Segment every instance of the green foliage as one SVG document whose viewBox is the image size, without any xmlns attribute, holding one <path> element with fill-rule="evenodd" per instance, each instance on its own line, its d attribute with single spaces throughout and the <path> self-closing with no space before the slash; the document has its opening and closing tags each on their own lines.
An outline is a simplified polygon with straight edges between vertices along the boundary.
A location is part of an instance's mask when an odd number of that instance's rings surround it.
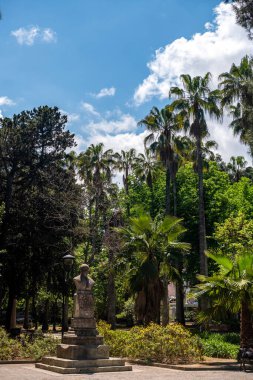
<svg viewBox="0 0 253 380">
<path fill-rule="evenodd" d="M 21 334 L 19 338 L 14 339 L 9 337 L 5 330 L 0 328 L 0 344 L 1 348 L 0 353 L 0 360 L 8 360 L 25 358 L 29 358 L 37 360 L 41 359 L 44 355 L 52 355 L 56 353 L 56 347 L 59 341 L 56 337 L 49 335 L 45 337 L 42 333 L 37 333 L 32 337 L 28 335 Z"/>
<path fill-rule="evenodd" d="M 231 257 L 242 253 L 246 250 L 253 250 L 253 220 L 248 220 L 243 213 L 239 212 L 238 216 L 234 217 L 232 216 L 225 220 L 225 222 L 217 225 L 214 237 L 218 243 L 218 248 L 220 252 Z"/>
<path fill-rule="evenodd" d="M 20 340 L 21 338 L 23 353 L 24 357 L 28 357 L 37 360 L 41 359 L 44 356 L 52 356 L 56 354 L 56 347 L 58 343 L 59 345 L 59 340 L 57 337 L 51 336 L 49 335 L 45 336 L 41 333 L 42 334 L 38 334 L 31 338 L 27 335 L 21 335 Z"/>
<path fill-rule="evenodd" d="M 9 337 L 5 330 L 1 328 L 0 329 L 0 348 L 1 346 L 0 355 L 0 360 L 9 360 L 14 359 L 19 356 L 20 352 L 22 352 L 22 346 L 20 342 L 14 339 L 9 338 Z"/>
<path fill-rule="evenodd" d="M 225 195 L 228 200 L 228 215 L 236 215 L 240 211 L 245 214 L 247 218 L 253 218 L 253 187 L 251 182 L 248 178 L 242 177 L 240 181 L 235 183 L 228 187 L 227 192 L 226 190 Z"/>
<path fill-rule="evenodd" d="M 206 332 L 201 334 L 200 335 L 201 340 L 203 347 L 204 355 L 210 357 L 223 358 L 227 358 L 236 359 L 239 349 L 240 339 L 239 334 L 233 333 L 227 333 L 223 334 L 215 333 L 210 333 Z"/>
<path fill-rule="evenodd" d="M 131 326 L 133 325 L 135 320 L 134 305 L 135 303 L 133 298 L 132 297 L 125 301 L 122 311 L 122 312 L 117 315 L 117 319 L 125 319 L 126 321 L 127 326 Z"/>
<path fill-rule="evenodd" d="M 132 264 L 129 272 L 130 286 L 132 293 L 136 295 L 136 305 L 135 309 L 138 322 L 146 324 L 159 321 L 160 303 L 162 292 L 161 275 L 165 268 L 168 276 L 172 280 L 178 279 L 179 275 L 171 263 L 171 257 L 173 253 L 186 252 L 189 250 L 189 244 L 180 242 L 180 237 L 186 231 L 181 224 L 181 219 L 167 215 L 164 219 L 155 218 L 154 221 L 149 214 L 142 214 L 135 218 L 130 218 L 130 224 L 128 228 L 120 228 L 116 230 L 122 235 L 126 247 L 132 255 Z"/>
<path fill-rule="evenodd" d="M 190 363 L 201 359 L 202 355 L 202 349 L 199 338 L 193 335 L 180 324 L 171 324 L 164 327 L 153 323 L 146 327 L 134 327 L 128 331 L 120 330 L 110 330 L 110 326 L 104 322 L 99 322 L 98 327 L 99 333 L 105 337 L 105 341 L 110 347 L 110 352 L 112 356 L 116 356 L 127 357 L 135 359 L 142 359 L 148 362 L 175 363 L 181 362 Z"/>
</svg>

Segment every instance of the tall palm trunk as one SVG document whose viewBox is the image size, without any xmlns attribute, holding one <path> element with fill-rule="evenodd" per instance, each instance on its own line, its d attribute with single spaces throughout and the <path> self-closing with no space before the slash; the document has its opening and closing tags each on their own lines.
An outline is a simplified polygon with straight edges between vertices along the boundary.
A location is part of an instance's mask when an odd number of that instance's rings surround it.
<svg viewBox="0 0 253 380">
<path fill-rule="evenodd" d="M 241 307 L 240 320 L 240 347 L 242 348 L 247 347 L 252 347 L 253 345 L 253 335 L 252 318 L 252 314 L 250 310 L 249 309 L 249 300 L 245 299 L 246 300 L 242 301 Z"/>
<path fill-rule="evenodd" d="M 162 279 L 163 287 L 163 292 L 162 313 L 162 322 L 163 326 L 166 326 L 169 322 L 169 304 L 168 283 L 168 276 L 164 275 Z M 168 215 L 170 214 L 170 193 L 171 173 L 171 169 L 169 165 L 167 165 L 166 172 L 166 205 L 165 214 Z"/>
<path fill-rule="evenodd" d="M 169 303 L 168 284 L 168 276 L 166 275 L 164 275 L 162 279 L 163 286 L 163 290 L 162 307 L 162 325 L 165 326 L 169 323 Z"/>
<path fill-rule="evenodd" d="M 168 166 L 166 169 L 166 192 L 165 209 L 165 215 L 169 215 L 170 213 L 170 182 L 171 180 L 170 169 Z"/>
<path fill-rule="evenodd" d="M 201 139 L 200 134 L 197 137 L 197 163 L 198 185 L 199 211 L 199 246 L 200 268 L 200 274 L 207 276 L 208 274 L 208 269 L 207 258 L 205 254 L 206 248 L 207 250 L 206 237 L 205 215 L 204 200 L 203 174 L 203 160 L 201 146 Z M 208 306 L 208 300 L 206 296 L 201 296 L 199 302 L 199 306 L 201 311 L 207 310 Z"/>
<path fill-rule="evenodd" d="M 176 181 L 176 177 L 174 174 L 173 179 L 173 215 L 176 216 L 177 216 L 177 190 Z"/>
<path fill-rule="evenodd" d="M 197 163 L 198 185 L 199 208 L 199 244 L 200 266 L 200 274 L 207 276 L 208 272 L 207 258 L 205 252 L 207 248 L 206 241 L 206 233 L 205 216 L 204 199 L 203 176 L 203 160 L 201 146 L 201 138 L 199 135 L 197 138 Z"/>
<path fill-rule="evenodd" d="M 178 280 L 176 283 L 176 321 L 182 324 L 183 325 L 185 325 L 184 303 L 184 291 L 183 282 L 182 280 Z M 176 267 L 180 275 L 181 277 L 182 275 L 182 271 L 183 267 L 182 258 L 180 257 L 178 257 L 176 263 Z"/>
<path fill-rule="evenodd" d="M 127 200 L 126 198 L 126 205 L 127 217 L 130 217 L 130 210 L 129 193 L 129 187 L 128 182 L 129 172 L 129 168 L 127 167 L 126 166 L 125 177 L 124 183 L 126 195 Z"/>
<path fill-rule="evenodd" d="M 176 321 L 184 325 L 185 325 L 184 304 L 184 294 L 183 281 L 179 280 L 176 283 Z M 173 210 L 173 214 L 176 218 L 177 214 L 177 192 L 176 179 L 176 175 L 173 175 L 173 205 L 174 205 Z M 182 276 L 182 272 L 183 266 L 182 258 L 183 257 L 179 256 L 176 261 L 175 265 L 180 275 L 181 276 Z"/>
</svg>

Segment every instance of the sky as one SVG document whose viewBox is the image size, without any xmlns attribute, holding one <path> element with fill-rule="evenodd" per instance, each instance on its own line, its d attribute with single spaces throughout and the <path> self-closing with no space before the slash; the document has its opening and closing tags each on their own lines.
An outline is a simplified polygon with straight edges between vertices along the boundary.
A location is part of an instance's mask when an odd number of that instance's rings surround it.
<svg viewBox="0 0 253 380">
<path fill-rule="evenodd" d="M 10 117 L 15 113 L 43 105 L 56 106 L 68 116 L 68 128 L 76 134 L 77 151 L 82 151 L 92 143 L 104 142 L 105 148 L 112 148 L 117 151 L 135 148 L 139 151 L 143 151 L 143 139 L 146 133 L 144 128 L 137 126 L 138 121 L 145 117 L 153 106 L 162 107 L 170 102 L 168 95 L 170 86 L 180 85 L 180 74 L 202 75 L 209 71 L 213 74 L 212 87 L 217 87 L 217 75 L 228 70 L 233 62 L 238 64 L 243 56 L 253 52 L 253 42 L 248 39 L 245 30 L 236 24 L 231 6 L 215 0 L 42 0 L 0 0 L 0 9 L 3 17 L 0 23 L 0 115 Z M 231 156 L 244 154 L 251 165 L 246 147 L 240 144 L 228 127 L 229 119 L 225 112 L 222 124 L 208 120 L 212 139 L 219 141 L 219 151 L 227 162 Z"/>
</svg>

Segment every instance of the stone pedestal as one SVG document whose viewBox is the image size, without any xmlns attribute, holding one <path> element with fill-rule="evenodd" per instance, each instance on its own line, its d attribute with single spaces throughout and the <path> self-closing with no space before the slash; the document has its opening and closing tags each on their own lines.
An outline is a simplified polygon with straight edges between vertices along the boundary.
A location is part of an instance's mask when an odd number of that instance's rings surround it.
<svg viewBox="0 0 253 380">
<path fill-rule="evenodd" d="M 74 317 L 71 321 L 71 330 L 63 336 L 62 343 L 57 346 L 57 357 L 44 357 L 41 363 L 36 363 L 36 367 L 39 368 L 65 374 L 91 373 L 100 372 L 132 371 L 132 367 L 125 364 L 125 360 L 118 358 L 109 358 L 109 347 L 105 345 L 103 337 L 98 335 L 96 328 L 96 322 L 94 316 L 93 298 L 91 288 L 89 285 L 89 278 L 86 277 L 82 283 L 77 276 L 74 280 L 77 288 L 77 293 L 75 294 L 74 311 Z"/>
</svg>

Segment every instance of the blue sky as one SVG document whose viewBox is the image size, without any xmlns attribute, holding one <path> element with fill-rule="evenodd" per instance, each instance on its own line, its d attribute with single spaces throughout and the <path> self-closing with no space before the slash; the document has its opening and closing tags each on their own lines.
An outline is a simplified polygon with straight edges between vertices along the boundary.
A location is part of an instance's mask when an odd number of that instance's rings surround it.
<svg viewBox="0 0 253 380">
<path fill-rule="evenodd" d="M 0 7 L 3 17 L 0 23 L 1 70 L 0 75 L 0 107 L 2 115 L 6 116 L 41 105 L 57 106 L 69 115 L 70 121 L 68 127 L 77 134 L 79 149 L 83 149 L 91 142 L 103 141 L 107 147 L 128 149 L 133 146 L 140 150 L 144 131 L 136 127 L 136 122 L 146 115 L 153 105 L 160 107 L 168 102 L 167 95 L 169 86 L 176 83 L 182 71 L 195 75 L 211 70 L 215 75 L 229 68 L 233 61 L 238 62 L 245 53 L 252 51 L 252 45 L 248 40 L 245 32 L 239 26 L 235 25 L 230 7 L 213 0 L 71 0 L 11 0 L 5 1 L 1 0 Z M 220 148 L 222 152 L 239 148 L 224 131 L 225 145 Z M 225 129 L 219 128 L 217 138 L 221 139 L 220 133 Z"/>
</svg>

